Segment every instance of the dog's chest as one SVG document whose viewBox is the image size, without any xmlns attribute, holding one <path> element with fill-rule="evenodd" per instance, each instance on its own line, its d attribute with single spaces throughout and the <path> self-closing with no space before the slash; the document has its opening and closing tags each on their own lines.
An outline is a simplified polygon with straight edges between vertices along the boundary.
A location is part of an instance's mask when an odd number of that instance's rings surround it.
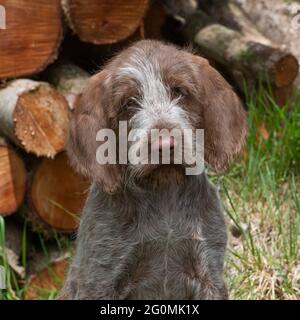
<svg viewBox="0 0 300 320">
<path fill-rule="evenodd" d="M 91 267 L 97 274 L 114 279 L 115 292 L 119 297 L 137 299 L 159 299 L 178 298 L 187 299 L 200 296 L 195 290 L 200 290 L 201 283 L 214 283 L 215 281 L 210 275 L 220 276 L 215 270 L 222 268 L 222 263 L 226 242 L 226 235 L 224 219 L 218 203 L 219 199 L 214 189 L 207 189 L 194 183 L 190 187 L 186 186 L 183 193 L 180 189 L 166 191 L 159 193 L 146 195 L 143 199 L 140 195 L 138 201 L 129 197 L 127 204 L 124 198 L 114 199 L 113 206 L 109 201 L 102 210 L 93 211 L 95 216 L 87 215 L 83 227 L 88 227 L 84 233 L 88 235 L 88 245 L 83 246 L 85 250 L 91 250 L 93 257 Z"/>
<path fill-rule="evenodd" d="M 139 216 L 134 227 L 129 233 L 132 248 L 128 254 L 128 259 L 129 263 L 125 267 L 129 271 L 126 283 L 131 289 L 131 298 L 142 298 L 147 290 L 147 295 L 151 297 L 153 291 L 153 297 L 157 297 L 160 293 L 162 298 L 171 298 L 179 289 L 181 294 L 186 290 L 187 282 L 187 278 L 193 279 L 199 277 L 200 273 L 208 269 L 207 265 L 208 247 L 202 231 L 202 226 L 199 212 L 196 212 L 197 206 L 191 204 L 189 208 L 179 203 L 177 199 L 172 199 L 178 195 L 174 194 L 167 194 L 157 198 L 156 204 L 149 200 L 147 207 L 140 208 L 144 212 L 139 212 Z"/>
<path fill-rule="evenodd" d="M 180 198 L 177 193 L 167 193 L 155 199 L 150 199 L 145 207 L 141 209 L 137 208 L 136 230 L 137 232 L 135 235 L 138 242 L 140 243 L 156 241 L 160 243 L 164 246 L 176 245 L 177 242 L 181 240 L 192 239 L 203 239 L 203 231 L 202 233 L 203 224 L 201 220 L 200 211 L 201 202 L 195 203 L 190 202 L 188 206 L 183 202 L 186 200 Z M 144 232 L 138 232 L 142 230 Z"/>
</svg>

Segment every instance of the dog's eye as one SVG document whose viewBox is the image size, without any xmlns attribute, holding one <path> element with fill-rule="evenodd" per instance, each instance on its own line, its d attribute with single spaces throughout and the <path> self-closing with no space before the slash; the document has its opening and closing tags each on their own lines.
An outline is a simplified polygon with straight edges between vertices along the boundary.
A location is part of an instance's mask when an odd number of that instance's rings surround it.
<svg viewBox="0 0 300 320">
<path fill-rule="evenodd" d="M 172 95 L 176 98 L 184 97 L 188 95 L 188 93 L 186 89 L 185 88 L 177 87 L 173 87 L 172 90 Z"/>
<path fill-rule="evenodd" d="M 126 110 L 132 107 L 136 104 L 136 98 L 134 97 L 131 97 L 124 99 L 121 104 L 121 108 L 122 110 Z"/>
</svg>

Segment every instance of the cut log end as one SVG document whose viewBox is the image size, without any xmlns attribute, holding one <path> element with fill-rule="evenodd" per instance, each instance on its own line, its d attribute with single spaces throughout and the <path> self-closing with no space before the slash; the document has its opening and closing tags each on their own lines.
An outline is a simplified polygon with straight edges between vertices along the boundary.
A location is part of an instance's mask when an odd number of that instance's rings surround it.
<svg viewBox="0 0 300 320">
<path fill-rule="evenodd" d="M 0 79 L 14 78 L 33 74 L 42 71 L 50 63 L 56 59 L 60 42 L 62 38 L 62 29 L 60 0 L 39 0 L 33 1 L 23 0 L 9 1 L 5 0 L 0 2 L 6 9 L 7 30 L 1 30 L 0 53 Z"/>
<path fill-rule="evenodd" d="M 132 1 L 122 0 L 115 1 L 75 0 L 63 0 L 63 7 L 70 27 L 79 37 L 83 41 L 95 44 L 111 44 L 123 40 L 133 34 L 140 24 L 148 7 L 148 0 L 136 0 Z"/>
<path fill-rule="evenodd" d="M 294 56 L 290 54 L 287 54 L 282 57 L 275 63 L 273 68 L 275 85 L 278 87 L 284 87 L 288 86 L 292 83 L 293 83 L 297 76 L 299 72 L 299 65 L 297 60 Z"/>
<path fill-rule="evenodd" d="M 41 85 L 38 89 L 24 93 L 20 96 L 13 115 L 15 131 L 15 136 L 25 150 L 35 154 L 38 156 L 54 157 L 56 154 L 64 149 L 67 134 L 69 117 L 68 110 L 68 105 L 65 99 L 54 89 L 47 85 Z"/>
<path fill-rule="evenodd" d="M 255 86 L 262 79 L 278 88 L 291 86 L 297 75 L 299 67 L 297 59 L 291 54 L 275 46 L 268 46 L 256 41 L 249 41 L 248 37 L 236 31 L 219 24 L 210 24 L 204 27 L 194 36 L 194 41 L 200 52 L 220 63 L 232 73 L 238 85 L 243 89 L 240 74 L 242 74 L 249 87 Z"/>
<path fill-rule="evenodd" d="M 0 144 L 0 177 L 1 175 L 0 184 L 0 215 L 6 216 L 11 214 L 17 210 L 23 202 L 25 191 L 26 176 L 26 172 L 25 167 L 23 161 L 16 153 L 12 148 L 6 145 Z"/>
<path fill-rule="evenodd" d="M 29 207 L 28 214 L 33 226 L 37 230 L 51 234 L 53 230 L 65 232 L 73 232 L 78 226 L 79 220 L 79 216 L 83 207 L 89 185 L 87 180 L 77 174 L 70 165 L 66 153 L 62 153 L 56 156 L 54 160 L 48 159 L 43 159 L 34 171 L 31 179 L 28 203 Z"/>
<path fill-rule="evenodd" d="M 293 96 L 293 86 L 287 86 L 289 87 L 284 87 L 280 88 L 274 87 L 273 86 L 272 91 L 274 98 L 275 102 L 280 106 L 284 106 L 291 101 L 291 99 Z"/>
</svg>

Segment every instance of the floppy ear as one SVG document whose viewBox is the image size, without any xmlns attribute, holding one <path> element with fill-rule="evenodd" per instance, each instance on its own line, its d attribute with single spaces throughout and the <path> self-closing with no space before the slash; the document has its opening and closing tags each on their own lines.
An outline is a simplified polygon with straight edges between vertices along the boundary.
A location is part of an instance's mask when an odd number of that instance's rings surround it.
<svg viewBox="0 0 300 320">
<path fill-rule="evenodd" d="M 105 192 L 112 193 L 116 191 L 120 186 L 120 171 L 118 165 L 101 165 L 96 162 L 96 151 L 100 144 L 96 139 L 97 132 L 101 129 L 110 128 L 110 120 L 114 115 L 114 111 L 110 100 L 106 97 L 110 96 L 105 91 L 105 84 L 107 80 L 107 72 L 104 70 L 94 76 L 90 79 L 77 107 L 75 109 L 70 123 L 69 140 L 67 146 L 68 153 L 71 163 L 77 171 L 86 176 L 96 183 L 100 184 Z"/>
<path fill-rule="evenodd" d="M 247 130 L 246 121 L 246 113 L 240 100 L 227 82 L 214 68 L 210 66 L 207 60 L 197 56 L 195 60 L 199 67 L 199 83 L 203 97 L 199 97 L 202 101 L 201 127 L 204 128 L 205 153 L 205 160 L 216 172 L 221 172 L 227 169 L 231 160 L 240 152 L 244 144 Z"/>
</svg>

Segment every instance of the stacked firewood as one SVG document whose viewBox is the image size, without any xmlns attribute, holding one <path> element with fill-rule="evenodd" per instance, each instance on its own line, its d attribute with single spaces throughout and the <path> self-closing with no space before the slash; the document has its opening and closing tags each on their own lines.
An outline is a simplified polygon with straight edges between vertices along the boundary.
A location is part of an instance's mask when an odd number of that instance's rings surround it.
<svg viewBox="0 0 300 320">
<path fill-rule="evenodd" d="M 34 288 L 55 288 L 54 279 L 62 279 L 67 265 L 69 252 L 61 252 L 53 242 L 59 234 L 71 234 L 78 228 L 79 216 L 85 201 L 90 182 L 76 173 L 70 165 L 65 150 L 68 133 L 69 120 L 79 98 L 92 71 L 115 52 L 131 42 L 143 38 L 144 24 L 149 6 L 149 0 L 114 1 L 92 0 L 5 0 L 0 3 L 6 9 L 6 29 L 0 31 L 0 202 L 0 214 L 5 220 L 5 247 L 0 249 L 0 265 L 4 251 L 8 263 L 20 282 L 26 280 L 25 298 L 35 298 L 39 295 Z M 26 270 L 22 264 L 21 256 L 23 251 L 27 252 Z M 46 255 L 40 244 L 41 237 L 47 241 Z M 151 23 L 147 23 L 152 33 L 156 32 Z M 23 249 L 25 237 L 27 250 Z M 75 63 L 81 64 L 82 68 Z"/>
<path fill-rule="evenodd" d="M 7 28 L 0 33 L 0 79 L 2 83 L 0 90 L 0 130 L 1 134 L 0 147 L 0 168 L 1 172 L 0 191 L 0 214 L 7 217 L 20 209 L 36 230 L 43 232 L 46 236 L 51 237 L 53 231 L 72 232 L 78 227 L 78 215 L 82 208 L 89 184 L 84 178 L 76 174 L 70 166 L 64 151 L 68 133 L 69 118 L 89 76 L 88 72 L 67 60 L 70 55 L 75 57 L 77 48 L 75 42 L 79 43 L 78 51 L 83 50 L 86 59 L 92 59 L 84 45 L 80 47 L 82 41 L 94 47 L 89 50 L 95 50 L 99 56 L 111 45 L 131 37 L 138 39 L 140 35 L 140 29 L 149 5 L 148 0 L 124 1 L 72 0 L 56 0 L 52 1 L 42 0 L 22 0 L 12 1 L 8 0 L 3 2 L 7 15 Z M 103 53 L 107 58 L 110 53 Z"/>
<path fill-rule="evenodd" d="M 7 29 L 0 31 L 0 213 L 12 226 L 7 229 L 8 234 L 21 233 L 20 228 L 14 226 L 13 216 L 28 221 L 32 231 L 39 231 L 47 238 L 53 237 L 57 232 L 72 233 L 78 226 L 79 214 L 83 206 L 90 182 L 76 173 L 70 166 L 65 150 L 69 120 L 89 76 L 114 54 L 134 41 L 149 38 L 171 41 L 179 45 L 192 45 L 198 53 L 208 58 L 240 91 L 253 92 L 260 83 L 272 89 L 276 101 L 281 105 L 286 103 L 294 87 L 300 88 L 300 84 L 296 80 L 299 71 L 300 49 L 299 37 L 300 31 L 296 33 L 292 21 L 298 13 L 290 9 L 293 4 L 280 0 L 227 0 L 158 0 L 154 1 L 148 0 L 5 0 L 0 3 L 6 10 Z M 19 247 L 13 244 L 10 249 L 11 265 L 20 277 L 24 277 L 24 271 L 17 263 L 20 253 Z M 54 254 L 53 265 L 65 266 L 65 255 L 61 258 Z M 40 281 L 37 275 L 34 281 Z M 14 240 L 10 243 L 19 243 Z"/>
</svg>

